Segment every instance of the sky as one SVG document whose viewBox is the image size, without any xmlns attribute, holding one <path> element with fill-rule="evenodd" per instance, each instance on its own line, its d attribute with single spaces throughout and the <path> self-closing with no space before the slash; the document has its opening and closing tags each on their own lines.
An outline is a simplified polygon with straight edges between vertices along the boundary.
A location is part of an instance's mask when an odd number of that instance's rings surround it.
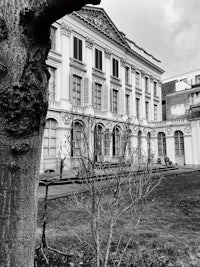
<svg viewBox="0 0 200 267">
<path fill-rule="evenodd" d="M 138 45 L 154 56 L 162 62 L 161 66 L 165 71 L 162 77 L 164 79 L 179 74 L 185 73 L 193 70 L 200 69 L 200 0 L 101 0 L 100 8 L 101 6 L 103 8 L 119 30 L 125 33 L 128 38 L 132 40 Z"/>
</svg>

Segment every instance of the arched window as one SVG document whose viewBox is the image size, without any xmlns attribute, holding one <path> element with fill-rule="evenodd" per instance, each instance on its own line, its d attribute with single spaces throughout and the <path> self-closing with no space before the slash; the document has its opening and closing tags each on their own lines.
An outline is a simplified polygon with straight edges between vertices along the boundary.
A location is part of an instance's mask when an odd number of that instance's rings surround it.
<svg viewBox="0 0 200 267">
<path fill-rule="evenodd" d="M 113 156 L 120 156 L 120 130 L 116 125 L 113 130 L 113 135 L 112 133 L 113 139 Z"/>
<path fill-rule="evenodd" d="M 110 133 L 108 129 L 106 129 L 104 133 L 104 154 L 105 156 L 109 156 L 110 154 Z"/>
<path fill-rule="evenodd" d="M 158 135 L 158 155 L 161 156 L 166 156 L 166 138 L 165 133 L 161 132 L 159 132 Z"/>
<path fill-rule="evenodd" d="M 147 134 L 147 151 L 149 157 L 151 153 L 151 134 L 149 131 Z"/>
<path fill-rule="evenodd" d="M 50 158 L 56 157 L 56 153 L 57 139 L 57 121 L 53 119 L 47 119 L 44 131 L 43 144 L 43 156 L 46 157 L 52 157 Z"/>
<path fill-rule="evenodd" d="M 102 156 L 103 152 L 103 128 L 100 124 L 96 124 L 98 125 L 95 125 L 94 132 L 94 152 L 96 153 L 94 153 L 96 157 L 98 156 Z"/>
<path fill-rule="evenodd" d="M 72 124 L 71 141 L 71 156 L 74 157 L 79 157 L 84 155 L 85 154 L 84 147 L 85 142 L 84 127 L 82 123 L 78 121 L 76 121 Z"/>
<path fill-rule="evenodd" d="M 184 155 L 184 139 L 182 131 L 178 131 L 180 130 L 176 131 L 175 131 L 174 135 L 175 139 L 175 155 Z"/>
<path fill-rule="evenodd" d="M 140 130 L 138 133 L 138 159 L 141 159 L 142 151 L 142 133 Z"/>
</svg>

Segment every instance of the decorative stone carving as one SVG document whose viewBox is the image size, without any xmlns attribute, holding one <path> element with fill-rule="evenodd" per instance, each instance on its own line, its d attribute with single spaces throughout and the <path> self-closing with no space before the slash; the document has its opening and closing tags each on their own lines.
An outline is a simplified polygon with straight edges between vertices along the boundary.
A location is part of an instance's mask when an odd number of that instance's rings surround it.
<svg viewBox="0 0 200 267">
<path fill-rule="evenodd" d="M 131 69 L 132 73 L 135 73 L 137 68 L 135 65 L 131 65 Z"/>
<path fill-rule="evenodd" d="M 122 57 L 121 60 L 121 66 L 124 67 L 125 67 L 126 61 L 126 59 Z"/>
<path fill-rule="evenodd" d="M 111 54 L 112 54 L 111 50 L 110 50 L 106 48 L 104 49 L 105 55 L 105 57 L 109 59 L 111 58 Z"/>
<path fill-rule="evenodd" d="M 190 125 L 186 125 L 188 126 L 185 126 L 184 131 L 185 134 L 190 134 L 192 129 L 191 130 L 191 126 Z"/>
<path fill-rule="evenodd" d="M 166 129 L 166 133 L 167 135 L 171 135 L 172 133 L 172 128 L 171 127 L 167 127 Z"/>
<path fill-rule="evenodd" d="M 66 23 L 62 22 L 61 27 L 61 34 L 63 34 L 69 37 L 71 36 L 72 28 L 68 25 Z"/>
<path fill-rule="evenodd" d="M 93 40 L 88 37 L 85 38 L 86 42 L 86 47 L 92 49 L 92 48 L 94 44 L 94 40 Z"/>
<path fill-rule="evenodd" d="M 143 77 L 148 74 L 144 71 L 142 70 L 140 71 L 142 76 Z"/>
</svg>

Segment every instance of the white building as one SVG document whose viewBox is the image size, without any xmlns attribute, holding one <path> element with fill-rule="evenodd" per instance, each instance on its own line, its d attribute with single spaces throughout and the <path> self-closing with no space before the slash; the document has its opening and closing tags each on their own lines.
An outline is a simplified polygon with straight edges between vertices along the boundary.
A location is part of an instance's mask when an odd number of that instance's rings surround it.
<svg viewBox="0 0 200 267">
<path fill-rule="evenodd" d="M 178 160 L 175 156 L 176 144 L 179 139 L 180 151 L 184 150 L 184 155 L 190 152 L 192 146 L 191 131 L 191 122 L 184 119 L 173 121 L 174 129 L 169 122 L 162 122 L 161 76 L 164 71 L 160 67 L 161 62 L 131 41 L 121 32 L 117 28 L 102 8 L 88 6 L 78 11 L 66 16 L 52 25 L 51 37 L 52 45 L 47 62 L 51 76 L 49 84 L 49 107 L 43 144 L 41 167 L 42 172 L 47 169 L 59 169 L 59 153 L 62 152 L 66 157 L 65 163 L 67 168 L 74 166 L 80 157 L 81 149 L 85 146 L 83 139 L 83 128 L 88 140 L 88 149 L 95 161 L 107 161 L 111 162 L 119 160 L 123 150 L 123 134 L 128 124 L 129 146 L 130 150 L 138 147 L 139 160 L 146 160 L 150 151 L 155 161 L 160 157 L 169 156 L 173 162 L 188 164 L 195 164 L 193 159 Z M 175 138 L 177 130 L 181 130 L 183 134 Z M 184 139 L 184 145 L 180 142 Z M 127 157 L 129 152 L 125 151 Z"/>
</svg>

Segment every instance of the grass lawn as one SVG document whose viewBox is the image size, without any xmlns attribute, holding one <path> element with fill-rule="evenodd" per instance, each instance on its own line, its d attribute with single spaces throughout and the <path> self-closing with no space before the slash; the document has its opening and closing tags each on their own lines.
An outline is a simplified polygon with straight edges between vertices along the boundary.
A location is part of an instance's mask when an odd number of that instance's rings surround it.
<svg viewBox="0 0 200 267">
<path fill-rule="evenodd" d="M 143 267 L 180 266 L 189 267 L 200 266 L 200 172 L 192 172 L 176 175 L 167 176 L 150 196 L 147 201 L 148 209 L 145 209 L 128 250 L 130 265 L 126 264 L 122 266 Z M 89 249 L 86 249 L 86 245 L 79 242 L 72 232 L 72 230 L 83 235 L 87 240 L 89 233 L 89 225 L 88 214 L 83 210 L 71 207 L 67 198 L 52 200 L 48 201 L 47 221 L 48 221 L 46 234 L 49 245 L 70 254 L 78 253 L 79 260 L 84 258 L 85 249 L 88 256 Z M 115 233 L 116 237 L 120 233 L 123 227 L 124 233 L 124 240 L 126 240 L 133 229 L 130 225 L 130 221 L 126 215 L 120 221 Z M 40 239 L 42 223 L 43 203 L 40 201 L 38 212 L 38 225 L 37 238 Z M 76 262 L 74 266 L 93 266 L 91 265 L 76 265 Z M 54 266 L 69 266 L 67 265 L 51 265 Z"/>
</svg>

